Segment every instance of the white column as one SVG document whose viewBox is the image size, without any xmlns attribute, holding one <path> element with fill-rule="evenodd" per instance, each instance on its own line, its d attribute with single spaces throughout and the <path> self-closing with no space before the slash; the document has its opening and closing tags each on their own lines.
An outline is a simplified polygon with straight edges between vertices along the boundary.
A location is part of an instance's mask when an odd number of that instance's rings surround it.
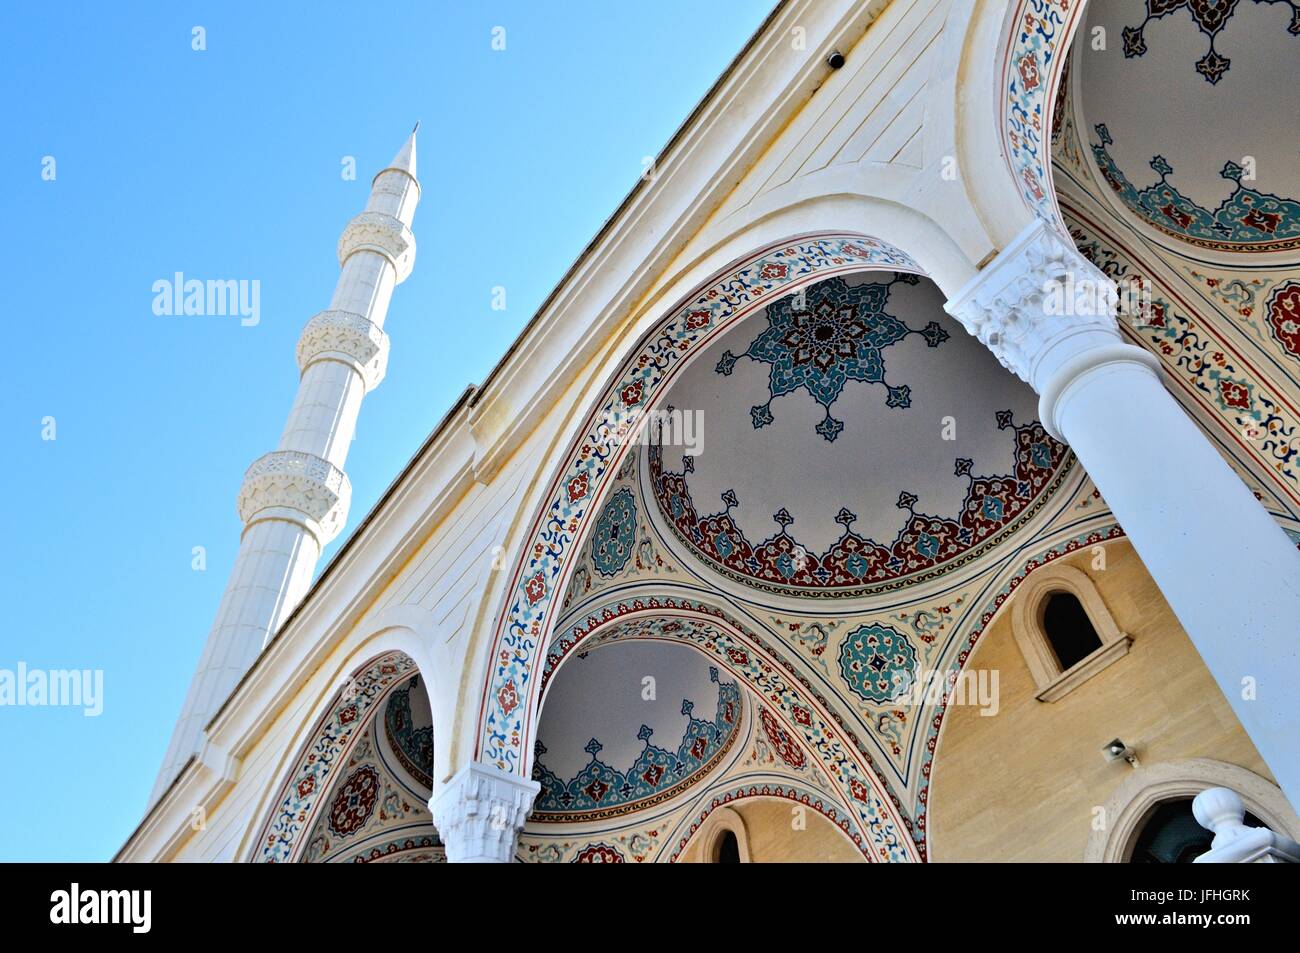
<svg viewBox="0 0 1300 953">
<path fill-rule="evenodd" d="M 471 763 L 438 789 L 429 804 L 435 826 L 445 847 L 449 862 L 508 863 L 514 859 L 519 835 L 540 787 L 539 783 L 487 764 Z"/>
<path fill-rule="evenodd" d="M 1160 382 L 1157 358 L 1121 339 L 1115 319 L 1117 292 L 1113 282 L 1077 252 L 1071 241 L 1036 221 L 950 300 L 946 309 L 1040 394 L 1040 417 L 1046 429 L 1073 449 L 1128 536 L 1291 803 L 1300 805 L 1300 552 Z"/>
<path fill-rule="evenodd" d="M 307 321 L 297 346 L 300 385 L 277 449 L 256 460 L 246 471 L 237 504 L 244 527 L 239 552 L 150 799 L 155 802 L 198 747 L 202 731 L 254 660 L 310 588 L 319 555 L 345 526 L 352 488 L 343 470 L 364 395 L 380 383 L 385 373 L 389 343 L 383 325 L 394 287 L 411 274 L 416 246 L 410 228 L 419 196 L 414 131 L 393 162 L 375 177 L 367 207 L 347 225 L 337 245 L 341 270 L 330 307 Z"/>
</svg>

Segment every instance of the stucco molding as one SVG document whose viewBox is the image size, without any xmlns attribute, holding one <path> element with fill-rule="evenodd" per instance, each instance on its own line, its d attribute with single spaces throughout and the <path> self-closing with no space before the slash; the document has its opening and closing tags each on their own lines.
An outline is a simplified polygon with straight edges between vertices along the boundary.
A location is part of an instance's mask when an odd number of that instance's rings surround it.
<svg viewBox="0 0 1300 953">
<path fill-rule="evenodd" d="M 373 391 L 384 378 L 389 352 L 389 337 L 381 328 L 360 314 L 341 310 L 326 310 L 315 315 L 305 325 L 298 342 L 296 356 L 300 372 L 305 372 L 315 361 L 334 360 L 353 368 L 362 379 L 366 392 Z"/>
<path fill-rule="evenodd" d="M 259 458 L 246 471 L 237 502 L 239 516 L 246 526 L 257 519 L 282 518 L 300 524 L 314 535 L 322 548 L 336 537 L 345 524 L 351 495 L 350 481 L 342 470 L 320 457 L 300 451 L 274 451 Z"/>
<path fill-rule="evenodd" d="M 396 283 L 401 284 L 410 274 L 414 265 L 416 248 L 414 235 L 409 227 L 396 217 L 383 212 L 364 211 L 353 218 L 345 228 L 338 242 L 338 259 L 341 268 L 351 256 L 360 251 L 370 251 L 380 254 L 393 265 L 396 275 Z"/>
</svg>

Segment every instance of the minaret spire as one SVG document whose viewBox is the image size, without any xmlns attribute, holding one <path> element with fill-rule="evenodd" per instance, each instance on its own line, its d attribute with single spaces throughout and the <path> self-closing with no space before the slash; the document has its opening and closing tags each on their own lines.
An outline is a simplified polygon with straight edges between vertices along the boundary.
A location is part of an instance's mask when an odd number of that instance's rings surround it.
<svg viewBox="0 0 1300 953">
<path fill-rule="evenodd" d="M 297 395 L 277 449 L 256 460 L 247 470 L 237 501 L 244 527 L 239 552 L 149 802 L 156 801 L 192 754 L 199 752 L 203 728 L 309 588 L 320 552 L 344 527 L 352 490 L 343 469 L 364 394 L 376 387 L 384 376 L 389 345 L 383 326 L 394 287 L 411 274 L 416 247 L 411 227 L 421 191 L 415 174 L 418 123 L 392 162 L 375 176 L 366 209 L 347 224 L 337 246 L 341 270 L 329 308 L 308 320 L 296 348 L 301 377 Z"/>
</svg>

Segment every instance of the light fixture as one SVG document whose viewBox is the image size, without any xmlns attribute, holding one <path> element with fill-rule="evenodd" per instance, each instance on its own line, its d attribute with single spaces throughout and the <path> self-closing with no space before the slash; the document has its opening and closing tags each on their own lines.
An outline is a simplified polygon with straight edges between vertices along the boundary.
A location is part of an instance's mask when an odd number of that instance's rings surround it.
<svg viewBox="0 0 1300 953">
<path fill-rule="evenodd" d="M 1133 767 L 1138 767 L 1139 763 L 1135 749 L 1127 745 L 1122 740 L 1115 738 L 1102 747 L 1103 756 L 1107 762 L 1124 761 Z"/>
</svg>

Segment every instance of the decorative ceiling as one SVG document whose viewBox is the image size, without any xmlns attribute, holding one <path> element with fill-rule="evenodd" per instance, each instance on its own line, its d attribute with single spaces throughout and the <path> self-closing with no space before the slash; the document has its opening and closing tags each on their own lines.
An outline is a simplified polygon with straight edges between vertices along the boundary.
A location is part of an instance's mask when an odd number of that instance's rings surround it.
<svg viewBox="0 0 1300 953">
<path fill-rule="evenodd" d="M 427 807 L 433 761 L 431 711 L 428 695 L 418 674 L 389 691 L 370 716 L 363 731 L 348 752 L 346 762 L 332 774 L 336 778 L 307 837 L 302 862 L 355 863 L 384 862 L 442 862 L 446 856 Z"/>
<path fill-rule="evenodd" d="M 726 580 L 766 593 L 813 597 L 854 597 L 923 581 L 970 562 L 1029 519 L 1061 479 L 1069 453 L 1036 423 L 1036 397 L 942 311 L 942 295 L 932 283 L 915 275 L 876 271 L 831 278 L 775 302 L 722 337 L 684 371 L 667 396 L 668 405 L 695 420 L 695 446 L 675 445 L 667 432 L 646 447 L 644 471 L 667 537 Z M 633 520 L 615 515 L 601 524 L 609 540 L 597 540 L 597 551 L 622 557 L 634 541 Z"/>
<path fill-rule="evenodd" d="M 1217 252 L 1274 252 L 1300 248 L 1300 97 L 1285 94 L 1279 84 L 1289 82 L 1300 66 L 1300 5 L 1290 0 L 1110 0 L 1090 4 L 1087 24 L 1073 55 L 1080 72 L 1081 123 L 1098 170 L 1121 205 L 1164 238 Z M 1098 36 L 1105 38 L 1105 49 L 1095 49 Z"/>
<path fill-rule="evenodd" d="M 712 771 L 731 750 L 743 718 L 739 684 L 723 677 L 704 657 L 690 648 L 662 643 L 613 644 L 574 657 L 556 671 L 541 718 L 533 778 L 542 784 L 531 817 L 537 823 L 571 823 L 607 820 L 655 806 L 678 796 Z"/>
</svg>

